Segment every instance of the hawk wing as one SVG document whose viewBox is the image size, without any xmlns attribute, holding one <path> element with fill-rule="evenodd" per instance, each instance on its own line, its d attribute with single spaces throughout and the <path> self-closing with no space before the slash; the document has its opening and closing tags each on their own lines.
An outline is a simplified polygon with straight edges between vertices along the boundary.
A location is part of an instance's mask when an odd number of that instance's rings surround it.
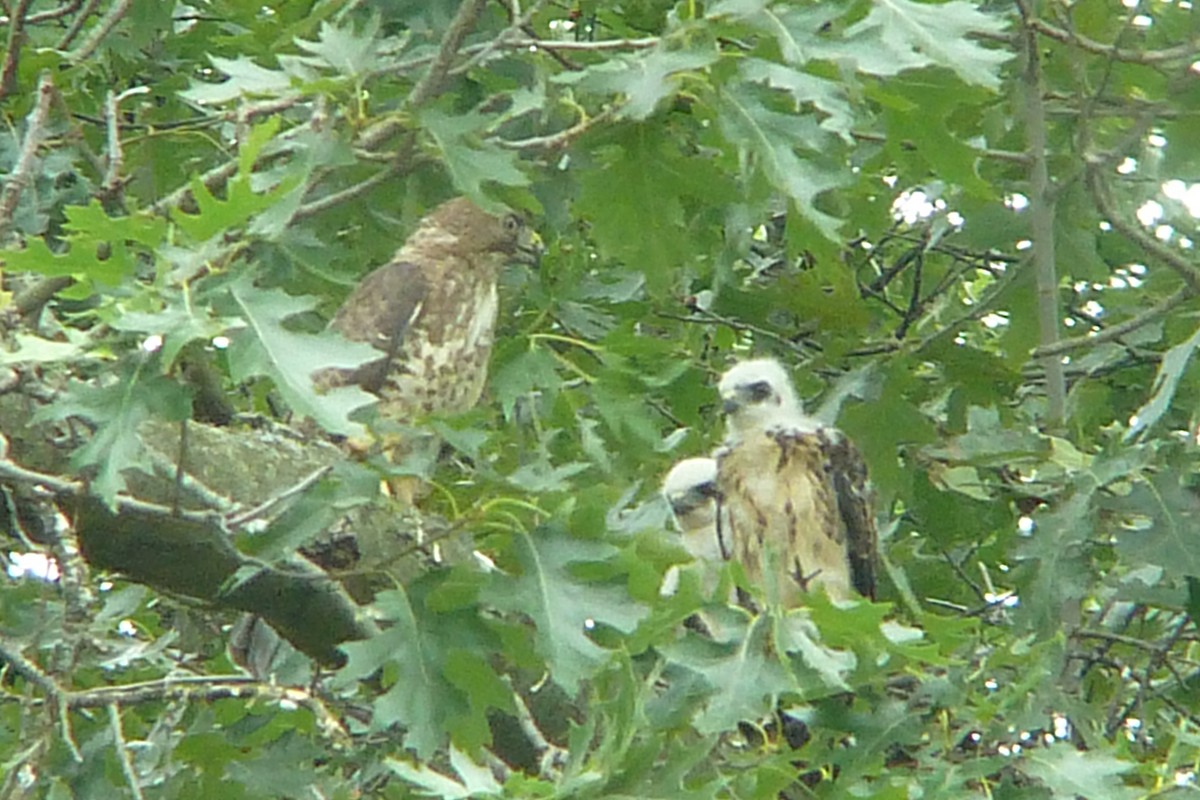
<svg viewBox="0 0 1200 800">
<path fill-rule="evenodd" d="M 399 360 L 407 330 L 423 311 L 430 289 L 428 281 L 418 265 L 408 261 L 393 261 L 375 270 L 363 279 L 339 309 L 329 327 L 351 340 L 365 342 L 383 352 L 383 357 L 354 369 L 336 370 L 333 385 L 357 384 L 366 391 L 379 395 L 391 371 Z"/>
<path fill-rule="evenodd" d="M 867 482 L 867 467 L 859 451 L 847 437 L 835 429 L 823 429 L 827 470 L 833 485 L 840 519 L 844 530 L 852 585 L 862 596 L 875 599 L 878 538 L 872 503 L 873 498 Z"/>
<path fill-rule="evenodd" d="M 833 599 L 849 599 L 860 586 L 873 582 L 873 565 L 870 570 L 871 579 L 860 581 L 853 563 L 861 557 L 851 554 L 851 527 L 844 520 L 852 516 L 855 546 L 862 546 L 864 522 L 871 519 L 869 510 L 852 499 L 842 502 L 839 485 L 856 486 L 855 476 L 837 477 L 830 456 L 836 453 L 847 465 L 851 463 L 843 444 L 834 445 L 828 431 L 777 430 L 752 434 L 726 448 L 718 458 L 718 483 L 727 511 L 734 558 L 742 563 L 749 579 L 765 586 L 769 595 L 786 607 L 798 605 L 806 591 L 820 585 Z"/>
</svg>

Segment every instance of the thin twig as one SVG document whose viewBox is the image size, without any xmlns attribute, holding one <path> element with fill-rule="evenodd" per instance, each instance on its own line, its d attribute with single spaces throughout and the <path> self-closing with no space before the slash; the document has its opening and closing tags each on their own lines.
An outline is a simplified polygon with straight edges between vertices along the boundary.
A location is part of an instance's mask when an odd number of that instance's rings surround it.
<svg viewBox="0 0 1200 800">
<path fill-rule="evenodd" d="M 1062 340 L 1052 345 L 1035 348 L 1031 353 L 1031 358 L 1038 359 L 1059 355 L 1076 349 L 1093 346 L 1118 339 L 1144 326 L 1169 313 L 1186 302 L 1194 296 L 1192 290 L 1185 286 L 1149 309 L 1123 322 L 1107 327 L 1096 333 Z"/>
<path fill-rule="evenodd" d="M 56 476 L 27 469 L 9 460 L 0 460 L 0 482 L 10 482 L 36 486 L 42 486 L 59 496 L 88 496 L 90 493 L 86 484 L 62 479 Z M 138 512 L 174 519 L 179 519 L 205 525 L 211 524 L 213 519 L 211 514 L 183 510 L 176 514 L 168 507 L 147 502 L 119 494 L 114 501 L 118 510 Z"/>
<path fill-rule="evenodd" d="M 976 151 L 979 156 L 998 161 L 1028 165 L 1031 159 L 1028 153 L 981 148 Z M 887 143 L 890 139 L 884 134 L 850 130 L 850 134 L 855 140 L 873 143 Z"/>
<path fill-rule="evenodd" d="M 358 183 L 310 202 L 301 205 L 293 215 L 292 221 L 304 219 L 315 215 L 335 206 L 349 201 L 376 188 L 392 179 L 412 165 L 397 158 L 387 168 L 380 171 Z"/>
<path fill-rule="evenodd" d="M 488 58 L 493 52 L 502 47 L 506 40 L 512 35 L 528 26 L 533 17 L 547 1 L 545 0 L 535 0 L 516 20 L 511 22 L 508 28 L 503 31 L 477 51 L 463 64 L 453 69 L 450 74 L 455 75 L 465 73 Z"/>
<path fill-rule="evenodd" d="M 488 0 L 464 0 L 443 36 L 438 52 L 428 70 L 414 86 L 407 99 L 407 105 L 411 108 L 419 108 L 439 93 L 446 78 L 454 59 L 458 53 L 466 36 L 477 20 Z"/>
<path fill-rule="evenodd" d="M 504 681 L 509 687 L 514 703 L 515 716 L 524 734 L 539 757 L 540 775 L 544 777 L 551 777 L 557 774 L 565 753 L 562 749 L 552 744 L 541 731 L 521 694 L 513 687 L 511 679 L 505 676 Z"/>
<path fill-rule="evenodd" d="M 179 490 L 185 491 L 207 507 L 225 514 L 238 511 L 240 504 L 226 496 L 220 494 L 185 470 L 180 472 L 178 459 L 173 460 L 153 446 L 147 445 L 146 452 L 152 469 L 160 476 L 176 482 Z"/>
<path fill-rule="evenodd" d="M 326 466 L 316 470 L 295 485 L 284 490 L 251 509 L 226 517 L 226 524 L 231 530 L 242 526 L 249 522 L 262 516 L 281 503 L 303 492 L 324 477 L 333 467 Z"/>
<path fill-rule="evenodd" d="M 24 657 L 18 650 L 12 649 L 6 641 L 0 639 L 0 660 L 10 665 L 15 672 L 50 696 L 56 696 L 64 692 L 51 677 L 35 664 Z"/>
<path fill-rule="evenodd" d="M 1057 41 L 1074 45 L 1085 51 L 1123 62 L 1150 65 L 1173 61 L 1194 60 L 1200 51 L 1195 44 L 1180 45 L 1162 50 L 1149 50 L 1143 51 L 1122 49 L 1114 45 L 1107 45 L 1090 39 L 1075 32 L 1061 29 L 1040 19 L 1029 20 L 1028 27 L 1039 33 Z"/>
<path fill-rule="evenodd" d="M 112 701 L 107 706 L 109 725 L 113 738 L 113 744 L 127 784 L 135 800 L 143 800 L 144 798 L 129 752 L 123 733 L 119 705 Z"/>
<path fill-rule="evenodd" d="M 39 12 L 29 15 L 26 20 L 26 25 L 31 25 L 63 17 L 68 15 L 79 9 L 82 4 L 83 0 L 68 0 L 70 1 L 57 8 Z"/>
<path fill-rule="evenodd" d="M 607 120 L 613 116 L 617 107 L 611 105 L 594 116 L 585 119 L 573 126 L 557 133 L 520 140 L 505 140 L 497 138 L 492 140 L 501 147 L 514 150 L 542 149 L 546 150 L 563 148 L 569 145 L 580 136 L 596 125 Z"/>
<path fill-rule="evenodd" d="M 124 186 L 122 175 L 124 164 L 124 159 L 121 141 L 121 123 L 119 113 L 120 102 L 130 96 L 149 92 L 148 87 L 136 87 L 118 94 L 109 91 L 106 99 L 105 112 L 105 120 L 107 135 L 107 162 L 101 190 L 114 201 L 119 202 Z"/>
<path fill-rule="evenodd" d="M 519 49 L 535 50 L 539 49 L 565 51 L 584 52 L 605 52 L 613 50 L 635 50 L 648 49 L 656 46 L 663 40 L 659 37 L 646 37 L 637 39 L 613 39 L 589 41 L 553 41 L 538 39 L 518 40 L 510 41 L 505 44 L 506 49 Z"/>
<path fill-rule="evenodd" d="M 697 308 L 693 310 L 693 314 L 689 316 L 660 312 L 654 314 L 660 318 L 696 324 L 713 325 L 723 325 L 739 332 L 748 332 L 774 340 L 800 355 L 808 355 L 802 344 L 795 342 L 776 332 L 750 323 L 746 323 L 705 310 Z"/>
<path fill-rule="evenodd" d="M 0 241 L 8 234 L 22 192 L 31 181 L 38 149 L 42 141 L 55 88 L 50 73 L 46 71 L 40 75 L 37 90 L 37 101 L 29 116 L 25 134 L 16 164 L 9 174 L 0 197 Z"/>
<path fill-rule="evenodd" d="M 30 0 L 17 0 L 10 14 L 9 29 L 3 66 L 0 70 L 0 99 L 7 97 L 14 91 L 16 82 L 20 56 L 23 49 L 24 39 L 24 27 L 28 21 L 26 15 Z"/>
<path fill-rule="evenodd" d="M 118 0 L 90 33 L 77 49 L 68 54 L 66 60 L 70 63 L 77 64 L 91 57 L 104 39 L 129 11 L 133 4 L 133 0 Z"/>
<path fill-rule="evenodd" d="M 73 21 L 70 27 L 56 45 L 56 49 L 60 51 L 65 51 L 82 30 L 87 20 L 96 10 L 99 7 L 101 0 L 87 0 L 87 3 Z"/>
<path fill-rule="evenodd" d="M 169 678 L 121 686 L 102 686 L 92 689 L 62 694 L 65 707 L 72 709 L 107 707 L 113 704 L 128 705 L 164 702 L 174 700 L 210 702 L 230 698 L 260 699 L 282 704 L 287 703 L 302 707 L 311 712 L 323 735 L 336 743 L 349 742 L 349 735 L 341 724 L 320 699 L 303 689 L 282 687 L 260 682 L 247 676 L 224 675 L 220 676 L 193 676 L 182 678 Z"/>
<path fill-rule="evenodd" d="M 1177 252 L 1166 247 L 1158 240 L 1136 225 L 1131 224 L 1118 214 L 1097 169 L 1089 164 L 1087 181 L 1094 202 L 1111 226 L 1145 252 L 1149 252 L 1178 274 L 1185 281 L 1191 294 L 1200 294 L 1200 270 Z"/>
</svg>

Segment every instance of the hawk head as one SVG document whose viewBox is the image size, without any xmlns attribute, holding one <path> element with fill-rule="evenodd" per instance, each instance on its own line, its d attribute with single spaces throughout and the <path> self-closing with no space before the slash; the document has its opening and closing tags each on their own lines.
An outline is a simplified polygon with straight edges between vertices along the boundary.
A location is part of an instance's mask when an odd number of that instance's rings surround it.
<svg viewBox="0 0 1200 800">
<path fill-rule="evenodd" d="M 717 461 L 711 458 L 689 458 L 676 463 L 665 477 L 661 491 L 669 505 L 678 527 L 687 531 L 686 519 L 698 510 L 704 509 L 708 518 L 707 525 L 712 523 L 712 510 L 705 507 L 717 497 Z"/>
<path fill-rule="evenodd" d="M 724 374 L 718 385 L 728 426 L 728 440 L 736 440 L 753 431 L 764 431 L 785 426 L 795 427 L 806 421 L 788 373 L 780 363 L 773 359 L 756 359 L 739 363 Z"/>
<path fill-rule="evenodd" d="M 443 203 L 423 218 L 406 244 L 435 257 L 480 254 L 497 254 L 507 260 L 537 265 L 543 249 L 540 237 L 528 227 L 522 217 L 513 213 L 497 216 L 482 209 L 464 196 Z"/>
</svg>

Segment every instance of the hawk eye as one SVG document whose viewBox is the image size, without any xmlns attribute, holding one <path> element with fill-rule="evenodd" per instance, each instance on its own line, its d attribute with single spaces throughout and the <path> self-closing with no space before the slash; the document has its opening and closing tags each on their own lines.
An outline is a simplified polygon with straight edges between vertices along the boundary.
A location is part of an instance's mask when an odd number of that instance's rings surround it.
<svg viewBox="0 0 1200 800">
<path fill-rule="evenodd" d="M 771 397 L 773 393 L 770 383 L 766 381 L 761 381 L 752 384 L 748 387 L 751 398 L 756 402 L 761 402 Z"/>
<path fill-rule="evenodd" d="M 514 214 L 509 214 L 504 217 L 503 222 L 504 229 L 507 233 L 514 234 L 520 231 L 523 226 L 520 218 Z"/>
</svg>

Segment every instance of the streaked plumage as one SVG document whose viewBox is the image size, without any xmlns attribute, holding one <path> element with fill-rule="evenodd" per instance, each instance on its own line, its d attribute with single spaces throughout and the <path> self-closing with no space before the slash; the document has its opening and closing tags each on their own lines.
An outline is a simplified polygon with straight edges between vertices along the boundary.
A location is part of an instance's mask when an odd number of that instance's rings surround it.
<svg viewBox="0 0 1200 800">
<path fill-rule="evenodd" d="M 471 409 L 478 401 L 484 388 L 498 310 L 497 278 L 500 268 L 509 261 L 535 262 L 540 248 L 537 238 L 516 215 L 495 216 L 462 197 L 445 202 L 424 217 L 391 261 L 367 275 L 345 300 L 329 326 L 353 341 L 367 342 L 381 352 L 381 358 L 355 369 L 326 369 L 313 375 L 319 389 L 355 384 L 379 397 L 379 417 L 404 424 L 428 413 L 455 413 Z"/>
<path fill-rule="evenodd" d="M 718 387 L 727 417 L 727 438 L 718 452 L 718 488 L 728 520 L 732 557 L 741 563 L 750 581 L 765 586 L 768 596 L 786 607 L 799 605 L 805 592 L 821 586 L 831 598 L 842 600 L 858 595 L 874 596 L 876 533 L 866 482 L 866 468 L 855 446 L 839 431 L 804 415 L 786 370 L 775 360 L 763 359 L 739 363 L 724 375 Z"/>
</svg>

